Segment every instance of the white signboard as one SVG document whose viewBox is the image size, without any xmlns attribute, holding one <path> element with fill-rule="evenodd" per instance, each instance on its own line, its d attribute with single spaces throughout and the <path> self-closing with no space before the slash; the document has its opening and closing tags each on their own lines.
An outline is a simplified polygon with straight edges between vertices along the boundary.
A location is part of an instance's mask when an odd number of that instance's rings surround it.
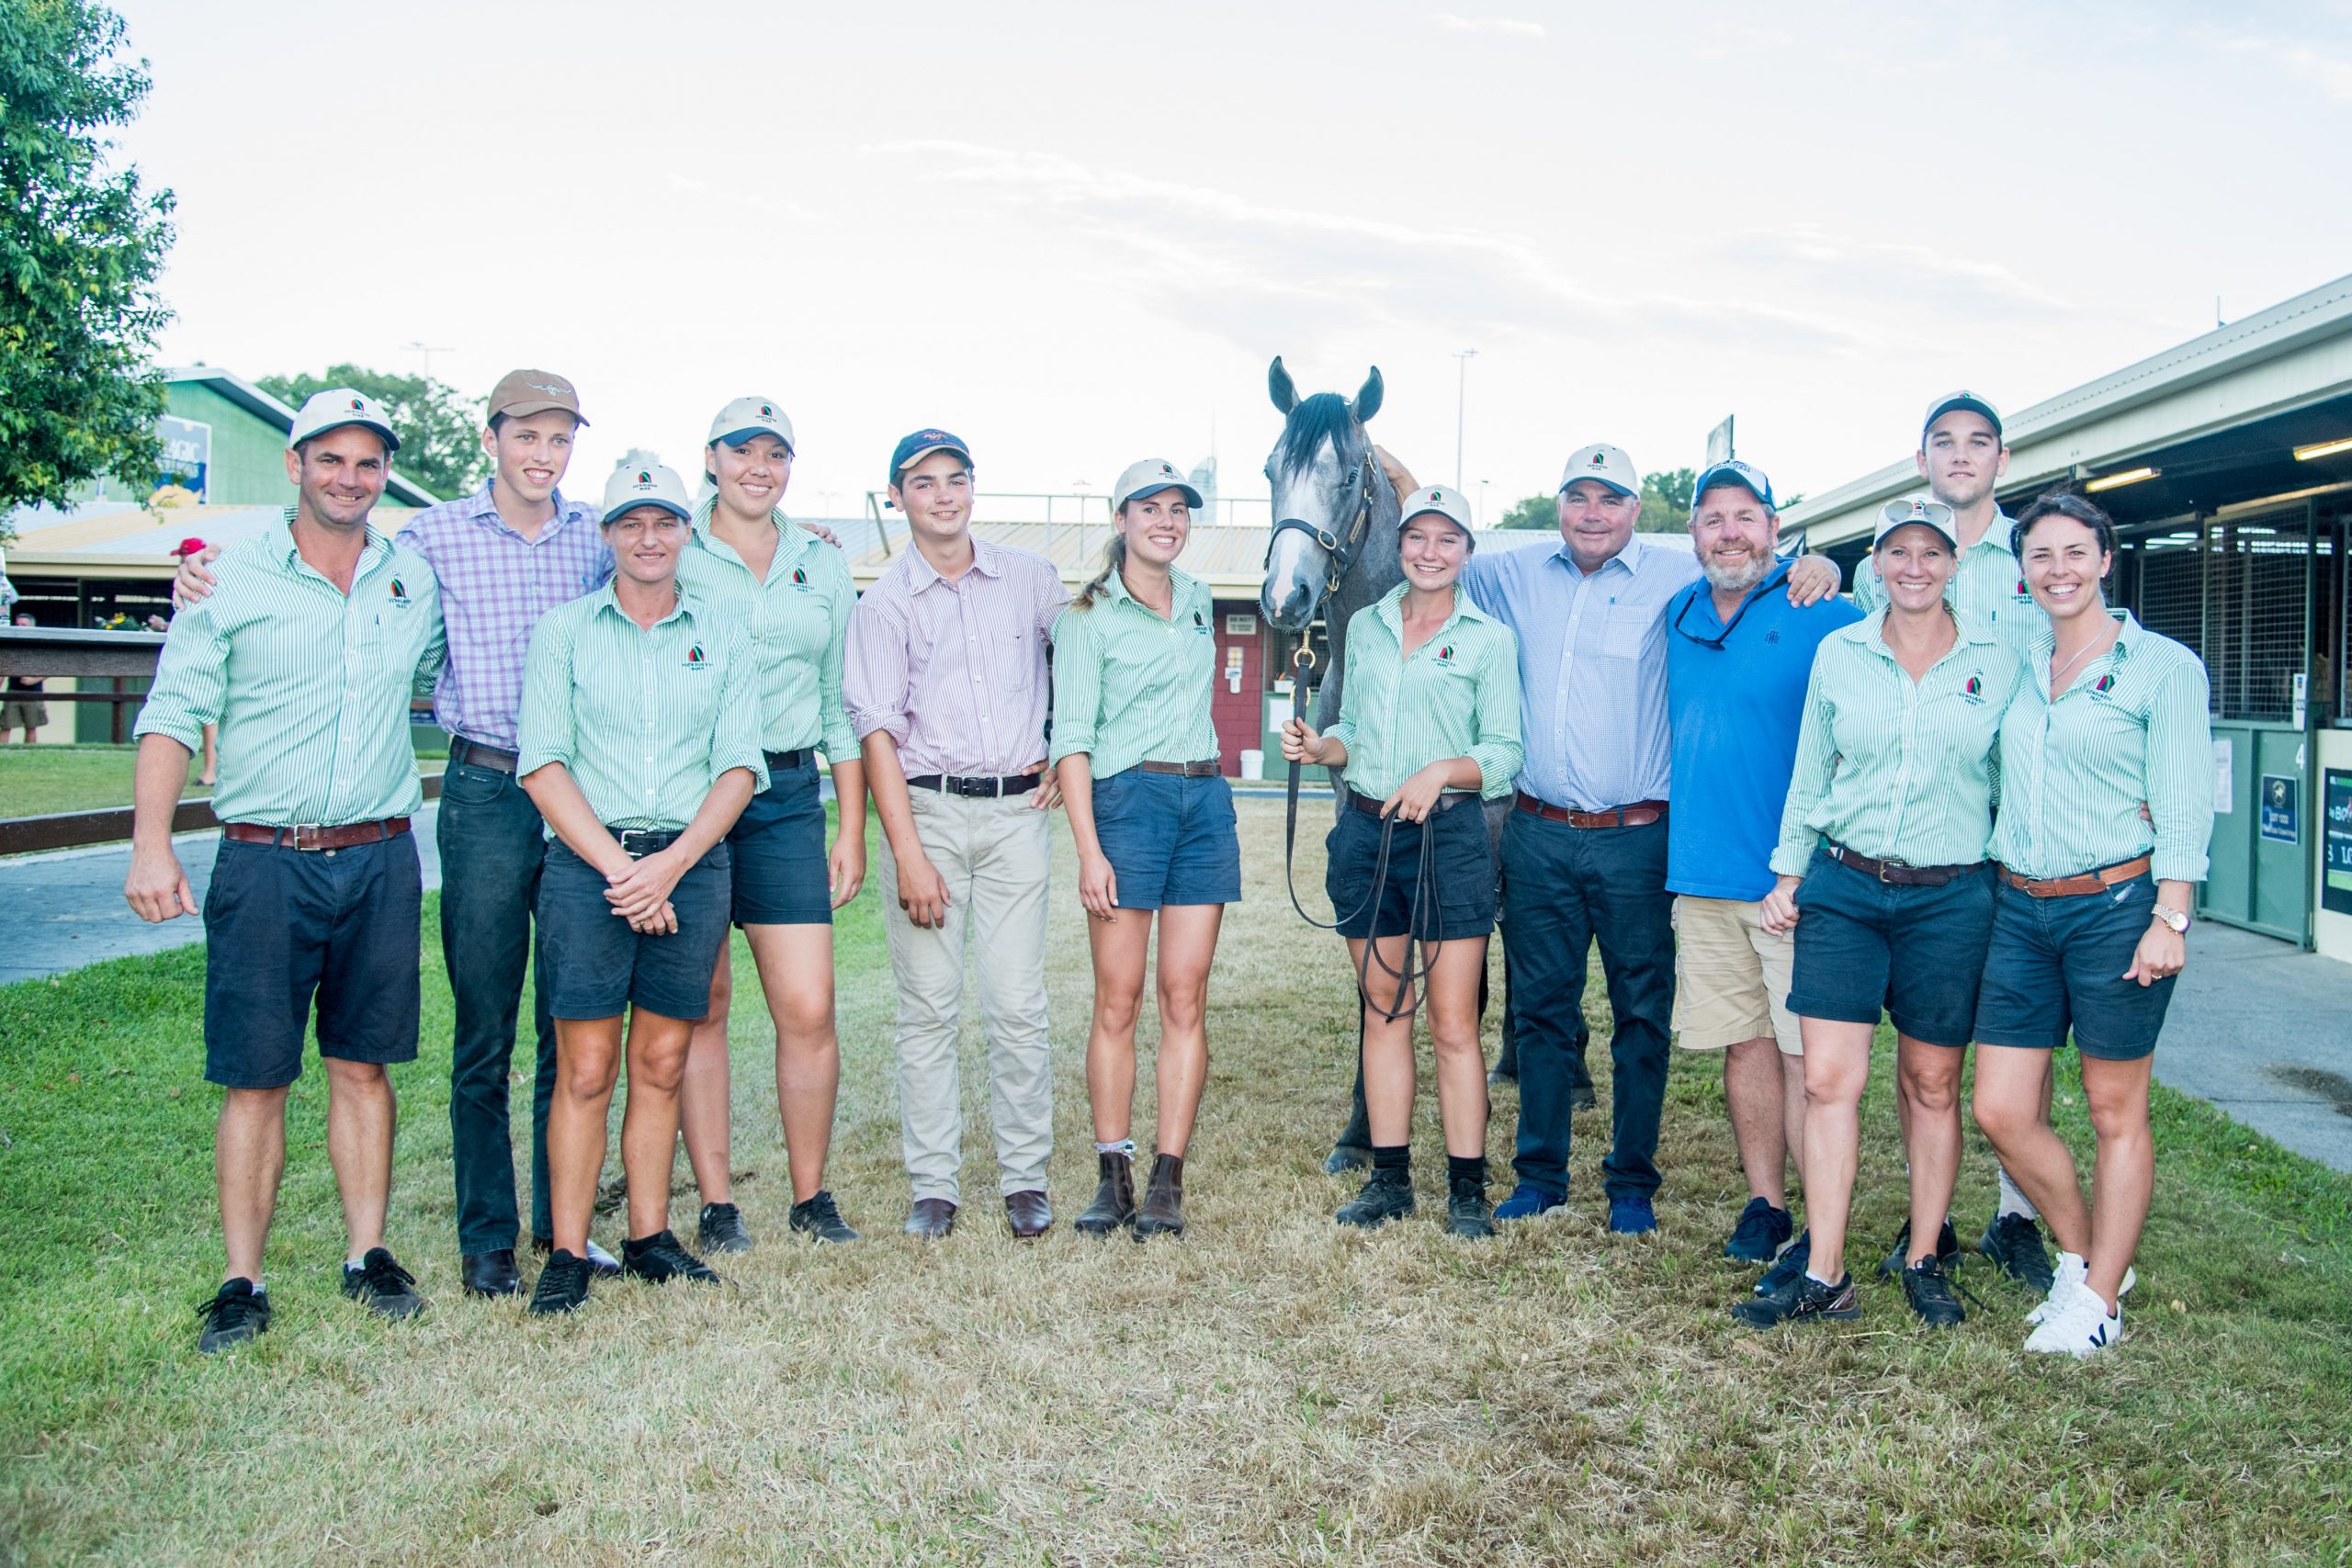
<svg viewBox="0 0 2352 1568">
<path fill-rule="evenodd" d="M 2228 737 L 2212 739 L 2214 775 L 2214 810 L 2219 815 L 2231 815 L 2233 809 L 2233 740 Z"/>
</svg>

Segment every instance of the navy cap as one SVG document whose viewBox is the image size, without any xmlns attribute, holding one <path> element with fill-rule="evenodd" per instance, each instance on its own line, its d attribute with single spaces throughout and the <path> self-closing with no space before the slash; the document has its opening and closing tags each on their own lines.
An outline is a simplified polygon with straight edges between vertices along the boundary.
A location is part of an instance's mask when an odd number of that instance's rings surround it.
<svg viewBox="0 0 2352 1568">
<path fill-rule="evenodd" d="M 1969 390 L 1962 389 L 1944 394 L 1928 406 L 1922 426 L 1922 442 L 1939 419 L 1951 412 L 1971 412 L 1978 414 L 1990 423 L 1997 440 L 2005 440 L 2002 417 L 1996 407 L 1986 399 Z"/>
<path fill-rule="evenodd" d="M 1758 468 L 1737 459 L 1726 459 L 1710 466 L 1701 473 L 1691 492 L 1693 509 L 1712 487 L 1727 484 L 1746 489 L 1770 511 L 1777 511 L 1777 505 L 1770 480 Z"/>
<path fill-rule="evenodd" d="M 906 435 L 897 445 L 891 457 L 888 483 L 895 488 L 906 469 L 935 452 L 951 451 L 963 457 L 968 467 L 972 461 L 969 449 L 961 439 L 951 434 L 936 428 L 927 428 Z"/>
</svg>

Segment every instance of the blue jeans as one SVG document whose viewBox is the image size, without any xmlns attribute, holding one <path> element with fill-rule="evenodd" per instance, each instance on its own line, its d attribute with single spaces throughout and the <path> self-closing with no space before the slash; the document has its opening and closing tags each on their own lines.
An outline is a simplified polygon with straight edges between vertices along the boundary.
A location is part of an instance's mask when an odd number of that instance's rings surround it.
<svg viewBox="0 0 2352 1568">
<path fill-rule="evenodd" d="M 1516 1031 L 1521 1104 L 1514 1165 L 1519 1183 L 1565 1198 L 1573 1116 L 1574 1066 L 1578 1050 L 1589 952 L 1597 938 L 1612 1012 L 1612 1147 L 1602 1162 L 1604 1190 L 1610 1197 L 1649 1195 L 1661 1184 L 1655 1159 L 1662 1114 L 1675 980 L 1670 896 L 1666 892 L 1667 825 L 1581 829 L 1513 809 L 1504 834 L 1504 934 Z"/>
<path fill-rule="evenodd" d="M 435 834 L 443 872 L 440 928 L 456 1013 L 449 1107 L 460 1252 L 469 1255 L 513 1248 L 517 1241 L 517 1197 L 512 1149 L 508 1084 L 525 972 L 532 949 L 532 914 L 547 852 L 544 821 L 513 775 L 474 766 L 454 765 L 446 773 Z M 554 1032 L 543 987 L 536 990 L 537 1065 L 532 1121 L 532 1235 L 551 1237 L 545 1132 L 557 1066 Z"/>
</svg>

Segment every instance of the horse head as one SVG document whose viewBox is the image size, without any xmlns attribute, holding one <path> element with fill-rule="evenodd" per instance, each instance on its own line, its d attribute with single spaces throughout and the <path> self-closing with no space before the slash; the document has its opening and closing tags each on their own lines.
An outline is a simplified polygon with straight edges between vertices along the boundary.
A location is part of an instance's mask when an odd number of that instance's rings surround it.
<svg viewBox="0 0 2352 1568">
<path fill-rule="evenodd" d="M 1272 625 L 1294 635 L 1306 630 L 1328 592 L 1361 556 L 1370 530 L 1369 513 L 1379 478 L 1365 424 L 1378 412 L 1384 393 L 1381 374 L 1374 367 L 1352 402 L 1334 393 L 1318 393 L 1300 400 L 1279 355 L 1270 367 L 1269 394 L 1286 422 L 1267 463 L 1274 521 L 1260 602 Z"/>
</svg>

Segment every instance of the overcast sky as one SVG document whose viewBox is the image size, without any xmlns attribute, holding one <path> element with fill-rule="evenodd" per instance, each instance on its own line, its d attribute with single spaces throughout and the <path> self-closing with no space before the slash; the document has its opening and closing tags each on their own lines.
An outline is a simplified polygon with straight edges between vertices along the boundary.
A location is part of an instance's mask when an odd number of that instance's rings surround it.
<svg viewBox="0 0 2352 1568">
<path fill-rule="evenodd" d="M 1458 349 L 1469 348 L 1465 481 L 1491 480 L 1490 511 L 1554 485 L 1567 451 L 1592 439 L 1622 443 L 1645 470 L 1696 463 L 1710 425 L 1736 412 L 1741 450 L 1788 491 L 1818 492 L 1909 451 L 1927 400 L 1963 382 L 2018 408 L 2212 327 L 2351 270 L 2352 5 L 2065 5 L 1514 6 L 1447 11 L 1419 4 L 824 5 L 415 2 L 382 6 L 208 0 L 117 0 L 156 87 L 123 149 L 180 201 L 164 355 L 260 375 L 345 360 L 413 370 L 429 343 L 434 373 L 475 398 L 515 364 L 571 376 L 592 421 L 570 488 L 592 495 L 624 447 L 644 445 L 686 469 L 718 406 L 754 390 L 781 400 L 801 437 L 791 510 L 857 511 L 899 434 L 935 422 L 973 444 L 984 490 L 1102 490 L 1136 457 L 1195 463 L 1216 444 L 1227 494 L 1253 493 L 1277 424 L 1263 377 L 1279 352 L 1305 389 L 1353 390 L 1375 362 L 1388 389 L 1373 433 L 1429 482 L 1454 479 Z"/>
</svg>

